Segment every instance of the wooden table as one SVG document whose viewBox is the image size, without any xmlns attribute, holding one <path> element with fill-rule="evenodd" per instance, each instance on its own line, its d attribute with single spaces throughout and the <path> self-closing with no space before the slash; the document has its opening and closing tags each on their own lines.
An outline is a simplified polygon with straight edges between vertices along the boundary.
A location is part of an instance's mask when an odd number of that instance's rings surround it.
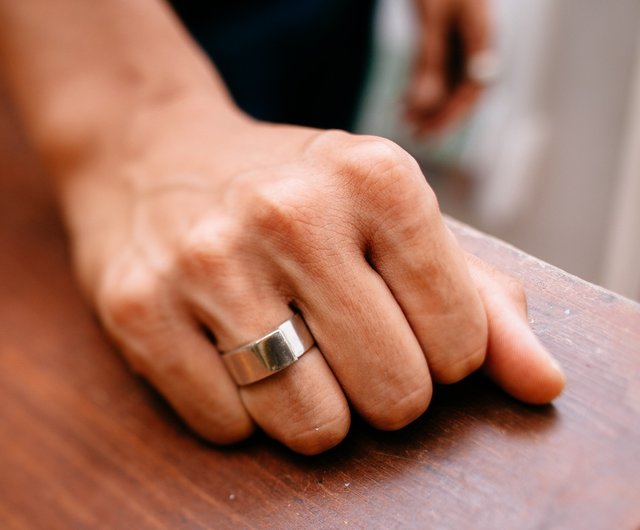
<svg viewBox="0 0 640 530">
<path fill-rule="evenodd" d="M 451 222 L 464 247 L 524 281 L 529 295 L 532 324 L 544 344 L 561 360 L 568 374 L 567 392 L 550 407 L 530 407 L 512 400 L 481 377 L 437 390 L 433 404 L 423 417 L 398 433 L 379 433 L 356 420 L 348 439 L 337 448 L 319 457 L 299 457 L 261 434 L 236 447 L 224 449 L 202 443 L 192 436 L 150 387 L 129 373 L 81 298 L 70 271 L 64 236 L 41 171 L 7 119 L 0 127 L 0 527 L 45 529 L 92 528 L 385 528 L 509 528 L 640 529 L 640 305 L 582 281 L 483 234 Z"/>
</svg>

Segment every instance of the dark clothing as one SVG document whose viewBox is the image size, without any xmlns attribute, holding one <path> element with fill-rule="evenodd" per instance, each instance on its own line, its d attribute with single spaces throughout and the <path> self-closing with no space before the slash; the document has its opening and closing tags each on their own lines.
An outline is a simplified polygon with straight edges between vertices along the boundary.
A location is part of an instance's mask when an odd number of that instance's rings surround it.
<svg viewBox="0 0 640 530">
<path fill-rule="evenodd" d="M 365 78 L 370 54 L 373 0 L 173 0 L 173 6 L 195 38 L 210 56 L 224 79 L 237 104 L 252 116 L 262 120 L 327 128 L 349 129 L 352 125 Z"/>
</svg>

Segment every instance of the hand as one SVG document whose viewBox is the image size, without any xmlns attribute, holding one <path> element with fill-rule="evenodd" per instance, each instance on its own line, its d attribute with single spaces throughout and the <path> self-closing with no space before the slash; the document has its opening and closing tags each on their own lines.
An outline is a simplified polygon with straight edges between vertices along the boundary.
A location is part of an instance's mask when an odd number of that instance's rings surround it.
<svg viewBox="0 0 640 530">
<path fill-rule="evenodd" d="M 466 74 L 472 57 L 478 59 L 490 49 L 490 25 L 486 0 L 415 0 L 419 14 L 420 28 L 418 47 L 411 79 L 406 96 L 406 117 L 418 135 L 438 132 L 454 125 L 469 112 L 482 92 L 483 86 Z"/>
<path fill-rule="evenodd" d="M 167 399 L 192 428 L 213 442 L 228 443 L 248 437 L 255 424 L 296 451 L 309 454 L 329 449 L 346 435 L 350 421 L 349 403 L 371 424 L 382 429 L 399 429 L 423 413 L 430 402 L 433 382 L 454 383 L 484 365 L 492 378 L 515 397 L 534 403 L 546 403 L 562 391 L 563 376 L 528 328 L 523 289 L 473 257 L 465 256 L 444 224 L 435 198 L 413 158 L 390 141 L 340 132 L 261 124 L 239 117 L 222 125 L 206 100 L 182 100 L 168 108 L 145 114 L 131 126 L 132 134 L 99 163 L 87 164 L 66 184 L 65 196 L 79 275 L 106 328 L 120 346 L 133 369 L 148 379 Z M 237 389 L 227 373 L 218 354 L 264 335 L 290 316 L 293 304 L 303 315 L 318 344 L 294 365 L 260 382 Z"/>
</svg>

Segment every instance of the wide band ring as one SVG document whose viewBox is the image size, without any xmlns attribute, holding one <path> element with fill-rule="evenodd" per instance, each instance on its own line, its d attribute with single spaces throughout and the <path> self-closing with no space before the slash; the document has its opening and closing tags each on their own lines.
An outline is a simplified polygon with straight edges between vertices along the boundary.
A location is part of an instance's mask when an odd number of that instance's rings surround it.
<svg viewBox="0 0 640 530">
<path fill-rule="evenodd" d="M 239 386 L 247 385 L 263 379 L 282 370 L 295 362 L 314 345 L 315 341 L 303 318 L 300 314 L 295 313 L 292 317 L 281 324 L 273 331 L 259 339 L 223 354 L 222 359 L 229 373 Z"/>
</svg>

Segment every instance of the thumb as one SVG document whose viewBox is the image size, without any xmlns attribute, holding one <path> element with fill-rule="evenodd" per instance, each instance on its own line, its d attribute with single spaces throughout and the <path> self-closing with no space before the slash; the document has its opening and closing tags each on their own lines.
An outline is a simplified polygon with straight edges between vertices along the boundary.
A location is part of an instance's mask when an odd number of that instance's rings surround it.
<svg viewBox="0 0 640 530">
<path fill-rule="evenodd" d="M 513 279 L 497 271 L 477 257 L 467 254 L 467 260 L 472 277 L 477 287 L 486 310 L 489 327 L 489 335 L 487 353 L 484 369 L 488 376 L 513 397 L 532 404 L 544 404 L 550 402 L 561 393 L 565 385 L 565 376 L 557 362 L 540 343 L 529 326 L 527 319 L 526 299 L 522 287 Z"/>
</svg>

